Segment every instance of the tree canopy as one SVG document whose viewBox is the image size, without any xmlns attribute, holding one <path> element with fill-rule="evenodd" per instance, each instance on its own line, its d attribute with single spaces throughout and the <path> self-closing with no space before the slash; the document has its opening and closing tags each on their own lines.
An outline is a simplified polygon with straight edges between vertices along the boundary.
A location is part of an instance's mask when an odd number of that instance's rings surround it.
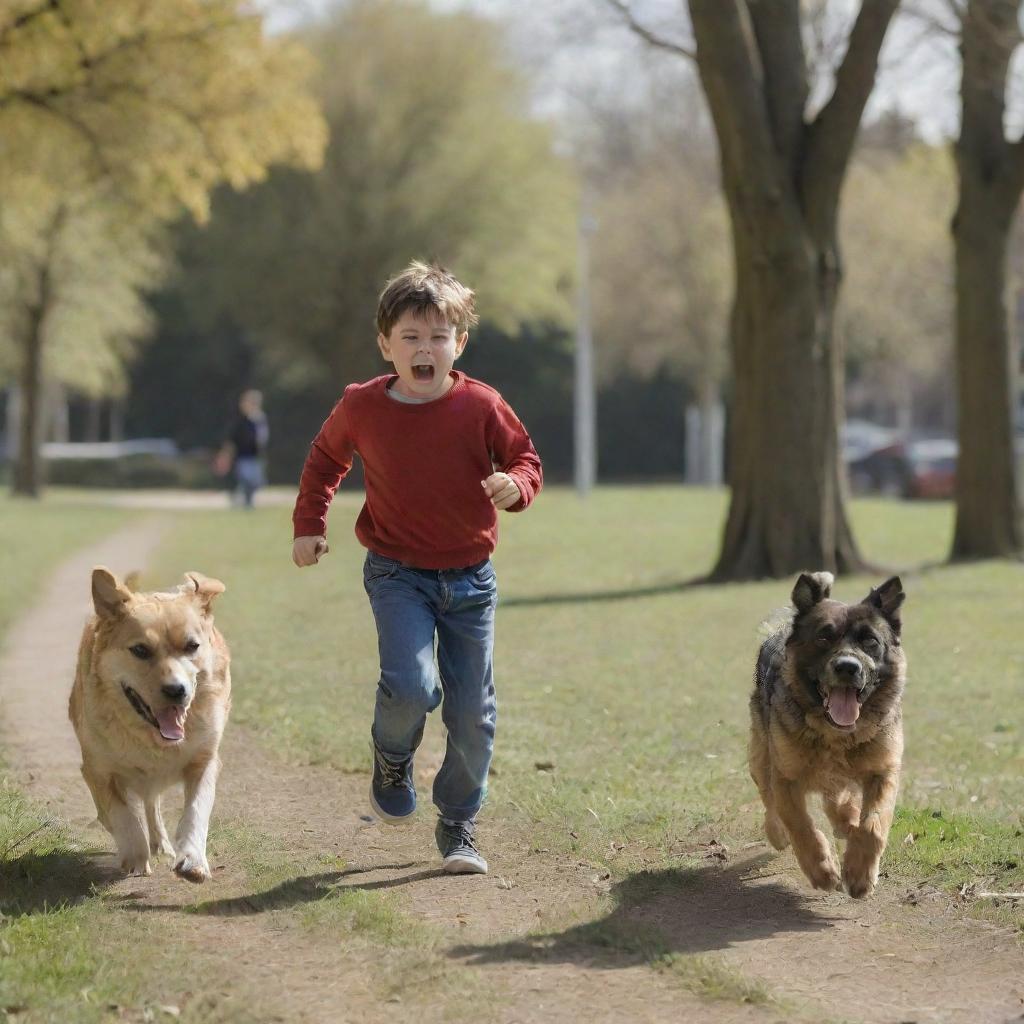
<svg viewBox="0 0 1024 1024">
<path fill-rule="evenodd" d="M 875 400 L 874 412 L 904 427 L 919 426 L 924 410 L 914 404 L 953 404 L 950 377 L 952 370 L 953 263 L 948 224 L 955 201 L 954 169 L 947 150 L 916 143 L 898 151 L 864 148 L 852 164 L 841 213 L 841 233 L 847 276 L 836 324 L 844 339 L 848 361 L 861 385 L 868 385 Z"/>
<path fill-rule="evenodd" d="M 0 242 L 5 264 L 0 283 L 0 359 L 17 378 L 23 397 L 15 491 L 36 494 L 42 382 L 47 375 L 70 380 L 89 393 L 115 392 L 123 386 L 124 357 L 150 322 L 138 294 L 161 273 L 154 226 L 186 208 L 198 221 L 207 218 L 210 190 L 221 181 L 240 189 L 265 177 L 269 164 L 283 161 L 310 169 L 318 165 L 325 141 L 325 124 L 304 85 L 312 69 L 308 54 L 292 40 L 264 38 L 261 18 L 242 0 L 8 0 L 0 6 Z"/>
<path fill-rule="evenodd" d="M 33 310 L 42 306 L 45 314 L 40 325 L 43 378 L 72 386 L 77 392 L 92 396 L 123 393 L 126 383 L 125 364 L 149 330 L 153 319 L 141 292 L 158 284 L 167 269 L 168 254 L 160 233 L 150 220 L 132 216 L 132 210 L 110 196 L 108 187 L 72 193 L 59 191 L 40 178 L 22 178 L 0 211 L 0 377 L 16 377 L 23 350 L 16 342 L 25 340 Z"/>
<path fill-rule="evenodd" d="M 271 163 L 286 162 L 316 167 L 324 145 L 324 124 L 304 85 L 312 70 L 308 54 L 291 39 L 265 39 L 261 19 L 241 0 L 7 0 L 0 8 L 0 197 L 4 202 L 11 174 L 42 175 L 75 189 L 105 178 L 116 182 L 120 196 L 160 215 L 183 205 L 201 220 L 207 215 L 209 190 L 221 180 L 239 188 L 261 179 Z"/>
<path fill-rule="evenodd" d="M 292 387 L 322 386 L 336 394 L 342 384 L 383 366 L 373 340 L 372 316 L 383 281 L 415 257 L 444 262 L 479 293 L 479 312 L 493 327 L 510 328 L 523 321 L 565 321 L 570 315 L 575 232 L 575 183 L 567 164 L 554 153 L 550 129 L 530 116 L 522 81 L 502 53 L 495 25 L 468 15 L 441 15 L 411 0 L 377 3 L 362 1 L 347 5 L 308 35 L 308 44 L 322 59 L 316 87 L 332 132 L 322 171 L 314 175 L 282 171 L 245 196 L 220 192 L 208 230 L 185 229 L 180 256 L 185 272 L 181 285 L 198 330 L 211 330 L 228 321 L 240 325 L 259 350 L 265 370 Z"/>
</svg>

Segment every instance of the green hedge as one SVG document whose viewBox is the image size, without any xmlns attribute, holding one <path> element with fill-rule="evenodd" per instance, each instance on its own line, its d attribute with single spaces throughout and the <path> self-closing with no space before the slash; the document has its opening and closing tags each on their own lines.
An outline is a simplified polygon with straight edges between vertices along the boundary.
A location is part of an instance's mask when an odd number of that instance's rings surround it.
<svg viewBox="0 0 1024 1024">
<path fill-rule="evenodd" d="M 51 459 L 44 463 L 44 478 L 48 484 L 97 488 L 157 488 L 226 489 L 226 481 L 213 473 L 208 455 L 200 454 L 171 458 L 149 454 L 141 454 L 109 459 Z"/>
</svg>

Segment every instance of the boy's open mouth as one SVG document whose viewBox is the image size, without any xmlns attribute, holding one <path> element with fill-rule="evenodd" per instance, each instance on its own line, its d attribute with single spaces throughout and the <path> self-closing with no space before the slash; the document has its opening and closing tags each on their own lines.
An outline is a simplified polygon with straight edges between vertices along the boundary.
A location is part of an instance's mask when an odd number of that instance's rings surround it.
<svg viewBox="0 0 1024 1024">
<path fill-rule="evenodd" d="M 412 367 L 413 376 L 418 381 L 425 382 L 429 382 L 433 380 L 435 372 L 434 366 L 427 364 L 414 364 Z"/>
</svg>

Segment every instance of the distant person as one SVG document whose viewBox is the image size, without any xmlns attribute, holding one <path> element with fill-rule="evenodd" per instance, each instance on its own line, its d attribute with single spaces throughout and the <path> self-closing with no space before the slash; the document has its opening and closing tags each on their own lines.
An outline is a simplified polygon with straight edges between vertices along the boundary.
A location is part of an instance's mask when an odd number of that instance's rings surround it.
<svg viewBox="0 0 1024 1024">
<path fill-rule="evenodd" d="M 215 460 L 215 468 L 220 475 L 232 474 L 234 500 L 246 508 L 253 508 L 256 493 L 265 484 L 264 455 L 269 438 L 269 428 L 267 418 L 262 407 L 263 396 L 259 390 L 251 389 L 242 393 L 239 400 L 239 413 L 231 428 L 227 437 Z"/>
<path fill-rule="evenodd" d="M 326 519 L 330 500 L 358 454 L 364 467 L 366 498 L 354 531 L 367 550 L 362 576 L 378 631 L 380 672 L 372 730 L 373 770 L 369 802 L 381 821 L 396 824 L 408 820 L 416 806 L 412 759 L 422 737 L 427 714 L 440 706 L 448 735 L 445 759 L 433 782 L 433 801 L 439 813 L 434 837 L 448 873 L 487 873 L 487 863 L 475 844 L 476 816 L 484 800 L 495 732 L 496 709 L 492 662 L 497 583 L 490 557 L 497 541 L 497 512 L 527 509 L 542 486 L 541 462 L 524 427 L 497 391 L 452 369 L 468 340 L 468 327 L 476 323 L 473 292 L 440 267 L 414 263 L 386 284 L 377 308 L 377 345 L 395 371 L 347 388 L 313 442 L 302 472 L 294 514 L 293 560 L 299 567 L 313 565 L 327 552 Z"/>
</svg>

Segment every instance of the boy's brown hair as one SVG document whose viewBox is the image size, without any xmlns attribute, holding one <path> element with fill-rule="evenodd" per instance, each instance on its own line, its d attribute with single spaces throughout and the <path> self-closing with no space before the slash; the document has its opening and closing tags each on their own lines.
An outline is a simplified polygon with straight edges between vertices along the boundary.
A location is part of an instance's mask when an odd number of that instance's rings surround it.
<svg viewBox="0 0 1024 1024">
<path fill-rule="evenodd" d="M 411 310 L 421 317 L 434 310 L 449 324 L 461 332 L 478 323 L 474 305 L 474 292 L 463 285 L 444 268 L 438 265 L 413 261 L 406 269 L 388 281 L 380 297 L 377 310 L 376 323 L 379 333 L 388 336 L 397 320 L 406 312 Z"/>
</svg>

